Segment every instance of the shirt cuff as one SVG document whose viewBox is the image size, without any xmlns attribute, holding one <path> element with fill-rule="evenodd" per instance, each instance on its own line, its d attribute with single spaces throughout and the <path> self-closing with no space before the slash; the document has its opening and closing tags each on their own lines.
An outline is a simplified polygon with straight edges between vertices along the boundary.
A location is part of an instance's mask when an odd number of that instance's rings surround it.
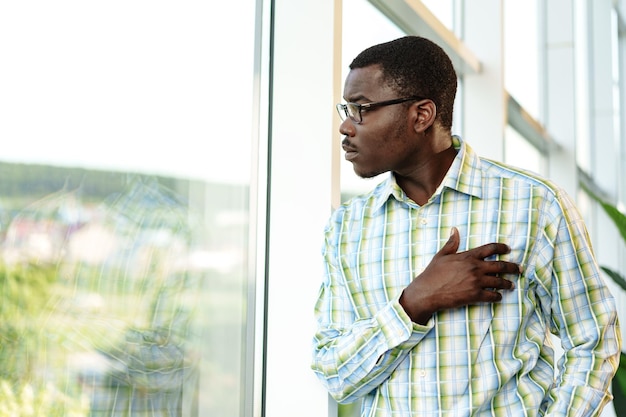
<svg viewBox="0 0 626 417">
<path fill-rule="evenodd" d="M 431 317 L 425 326 L 412 322 L 410 318 L 401 305 L 399 301 L 400 295 L 394 299 L 376 315 L 377 322 L 387 341 L 389 348 L 396 347 L 403 343 L 408 342 L 416 343 L 419 340 L 434 327 L 434 319 Z"/>
</svg>

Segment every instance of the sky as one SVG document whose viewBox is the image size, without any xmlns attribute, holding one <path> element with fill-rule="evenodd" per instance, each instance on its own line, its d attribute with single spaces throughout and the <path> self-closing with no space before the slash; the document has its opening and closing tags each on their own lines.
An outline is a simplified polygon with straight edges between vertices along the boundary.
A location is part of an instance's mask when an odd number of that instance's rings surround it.
<svg viewBox="0 0 626 417">
<path fill-rule="evenodd" d="M 250 106 L 252 89 L 254 0 L 239 2 L 220 2 L 220 11 L 216 13 L 214 1 L 183 1 L 113 0 L 105 2 L 24 0 L 17 2 L 1 2 L 0 9 L 0 139 L 4 143 L 1 160 L 118 170 L 139 170 L 150 173 L 225 181 L 248 180 L 249 171 L 231 169 L 250 159 L 249 148 L 251 133 Z M 237 15 L 240 25 L 226 24 L 225 15 Z M 235 53 L 237 61 L 233 63 L 226 60 Z"/>
</svg>

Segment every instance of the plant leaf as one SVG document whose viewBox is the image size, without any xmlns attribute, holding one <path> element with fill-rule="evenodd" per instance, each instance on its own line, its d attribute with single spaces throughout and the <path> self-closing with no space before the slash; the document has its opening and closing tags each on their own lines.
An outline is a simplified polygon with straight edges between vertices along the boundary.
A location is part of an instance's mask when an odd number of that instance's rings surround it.
<svg viewBox="0 0 626 417">
<path fill-rule="evenodd" d="M 615 207 L 605 202 L 600 202 L 601 205 L 609 217 L 611 218 L 618 228 L 624 242 L 626 242 L 626 216 Z"/>
<path fill-rule="evenodd" d="M 601 265 L 601 269 L 618 285 L 623 289 L 626 290 L 626 279 L 619 273 L 607 267 Z"/>
<path fill-rule="evenodd" d="M 602 198 L 586 187 L 582 187 L 592 199 L 599 203 L 605 212 L 611 219 L 617 227 L 624 242 L 626 243 L 626 215 L 617 209 L 617 207 L 613 205 L 606 201 Z"/>
<path fill-rule="evenodd" d="M 621 353 L 620 363 L 615 377 L 612 382 L 612 391 L 614 398 L 613 403 L 615 411 L 618 412 L 621 410 L 626 410 L 626 354 Z M 620 412 L 618 415 L 622 415 Z"/>
</svg>

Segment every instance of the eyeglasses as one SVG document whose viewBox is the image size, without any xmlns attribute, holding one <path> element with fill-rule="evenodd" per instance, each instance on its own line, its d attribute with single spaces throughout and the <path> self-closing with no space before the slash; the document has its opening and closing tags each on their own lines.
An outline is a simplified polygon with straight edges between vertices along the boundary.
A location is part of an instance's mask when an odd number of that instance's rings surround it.
<svg viewBox="0 0 626 417">
<path fill-rule="evenodd" d="M 344 104 L 340 103 L 336 105 L 336 108 L 342 121 L 345 121 L 348 117 L 355 123 L 360 124 L 362 121 L 362 111 L 365 110 L 369 111 L 376 108 L 405 102 L 413 100 L 422 100 L 423 98 L 415 96 L 412 97 L 402 98 L 362 104 L 350 102 Z"/>
</svg>

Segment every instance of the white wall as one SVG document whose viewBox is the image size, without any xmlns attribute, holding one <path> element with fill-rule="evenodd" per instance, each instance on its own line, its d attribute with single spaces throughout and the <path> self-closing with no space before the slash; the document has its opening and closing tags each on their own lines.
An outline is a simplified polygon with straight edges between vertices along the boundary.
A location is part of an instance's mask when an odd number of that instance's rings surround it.
<svg viewBox="0 0 626 417">
<path fill-rule="evenodd" d="M 340 149 L 332 149 L 334 106 L 334 73 L 333 50 L 335 46 L 334 21 L 335 5 L 333 0 L 297 1 L 275 0 L 275 13 L 273 99 L 271 113 L 271 181 L 268 255 L 269 259 L 267 313 L 267 334 L 266 415 L 273 417 L 318 417 L 326 415 L 328 407 L 327 394 L 310 369 L 312 347 L 311 343 L 314 332 L 313 309 L 321 278 L 321 249 L 323 229 L 331 209 L 331 196 L 332 154 Z"/>
</svg>

